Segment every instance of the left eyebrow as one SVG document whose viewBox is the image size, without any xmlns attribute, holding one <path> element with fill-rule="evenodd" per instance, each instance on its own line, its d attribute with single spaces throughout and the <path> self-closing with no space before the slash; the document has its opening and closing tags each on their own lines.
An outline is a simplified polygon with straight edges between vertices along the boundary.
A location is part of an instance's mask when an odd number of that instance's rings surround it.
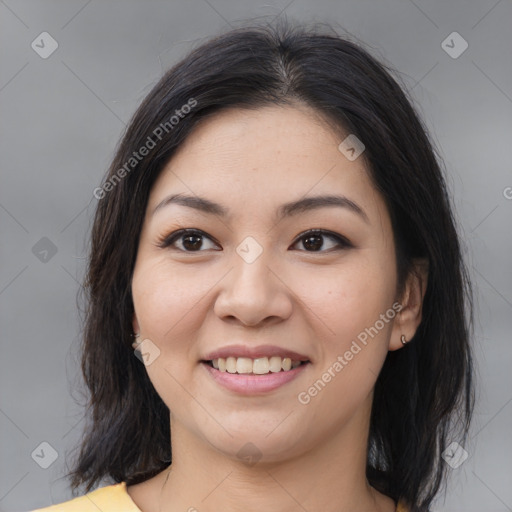
<svg viewBox="0 0 512 512">
<path fill-rule="evenodd" d="M 306 197 L 302 199 L 284 204 L 278 210 L 278 219 L 280 219 L 313 210 L 325 207 L 340 207 L 345 208 L 360 216 L 366 223 L 369 223 L 369 219 L 367 215 L 364 211 L 358 204 L 344 196 L 334 195 L 319 195 L 321 196 Z"/>
<path fill-rule="evenodd" d="M 358 215 L 368 224 L 370 219 L 364 211 L 358 204 L 344 196 L 334 195 L 321 195 L 319 196 L 307 197 L 281 205 L 277 211 L 277 219 L 280 220 L 284 218 L 300 214 L 317 209 L 327 207 L 339 207 L 347 209 Z M 170 204 L 177 204 L 198 210 L 208 214 L 216 215 L 222 217 L 229 217 L 229 210 L 223 206 L 208 199 L 197 196 L 191 196 L 183 194 L 174 194 L 163 199 L 153 210 L 152 215 L 166 206 Z"/>
</svg>

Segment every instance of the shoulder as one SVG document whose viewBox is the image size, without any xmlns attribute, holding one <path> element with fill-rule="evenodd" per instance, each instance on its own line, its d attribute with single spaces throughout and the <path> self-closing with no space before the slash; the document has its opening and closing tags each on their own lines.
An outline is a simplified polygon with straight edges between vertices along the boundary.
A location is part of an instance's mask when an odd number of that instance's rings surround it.
<svg viewBox="0 0 512 512">
<path fill-rule="evenodd" d="M 111 485 L 94 490 L 84 495 L 65 502 L 38 509 L 35 509 L 29 512 L 98 512 L 99 509 L 103 512 L 141 512 L 130 497 L 126 490 L 126 481 L 120 483 Z"/>
</svg>

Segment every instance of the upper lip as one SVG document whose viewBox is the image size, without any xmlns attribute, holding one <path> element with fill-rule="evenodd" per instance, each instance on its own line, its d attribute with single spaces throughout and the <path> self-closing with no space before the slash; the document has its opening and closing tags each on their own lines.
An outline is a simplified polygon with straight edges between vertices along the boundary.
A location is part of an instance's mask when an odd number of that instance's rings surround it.
<svg viewBox="0 0 512 512">
<path fill-rule="evenodd" d="M 209 361 L 214 359 L 232 357 L 245 357 L 253 359 L 257 358 L 274 356 L 287 357 L 294 361 L 307 361 L 311 360 L 307 356 L 285 348 L 271 345 L 250 346 L 240 345 L 232 345 L 228 346 L 225 346 L 208 353 L 203 360 Z"/>
</svg>

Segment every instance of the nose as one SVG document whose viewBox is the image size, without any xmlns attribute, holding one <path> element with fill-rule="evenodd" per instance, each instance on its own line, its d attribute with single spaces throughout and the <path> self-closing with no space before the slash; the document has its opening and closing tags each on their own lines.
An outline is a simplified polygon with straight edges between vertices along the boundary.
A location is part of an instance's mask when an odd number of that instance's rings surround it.
<svg viewBox="0 0 512 512">
<path fill-rule="evenodd" d="M 277 265 L 270 265 L 268 259 L 264 256 L 266 251 L 264 251 L 256 260 L 249 263 L 237 254 L 233 256 L 234 267 L 221 282 L 221 288 L 214 305 L 214 312 L 221 319 L 239 323 L 245 326 L 254 326 L 283 321 L 291 315 L 293 304 L 293 295 L 284 278 L 277 269 Z"/>
</svg>

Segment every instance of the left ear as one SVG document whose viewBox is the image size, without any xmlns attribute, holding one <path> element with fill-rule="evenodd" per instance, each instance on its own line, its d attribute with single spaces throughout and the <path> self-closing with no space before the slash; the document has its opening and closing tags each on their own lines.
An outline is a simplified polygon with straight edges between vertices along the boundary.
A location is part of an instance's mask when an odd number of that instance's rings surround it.
<svg viewBox="0 0 512 512">
<path fill-rule="evenodd" d="M 413 267 L 407 277 L 403 294 L 401 300 L 398 301 L 402 307 L 394 321 L 389 347 L 390 352 L 402 348 L 404 345 L 401 340 L 403 335 L 408 343 L 415 334 L 422 318 L 422 309 L 423 301 L 427 286 L 428 278 L 428 261 L 425 259 L 417 259 L 413 261 Z"/>
<path fill-rule="evenodd" d="M 132 329 L 134 334 L 136 333 L 140 333 L 140 329 L 137 317 L 136 316 L 135 312 L 134 312 L 132 320 Z M 136 349 L 138 345 L 138 344 L 135 340 L 132 344 L 132 348 Z"/>
</svg>

